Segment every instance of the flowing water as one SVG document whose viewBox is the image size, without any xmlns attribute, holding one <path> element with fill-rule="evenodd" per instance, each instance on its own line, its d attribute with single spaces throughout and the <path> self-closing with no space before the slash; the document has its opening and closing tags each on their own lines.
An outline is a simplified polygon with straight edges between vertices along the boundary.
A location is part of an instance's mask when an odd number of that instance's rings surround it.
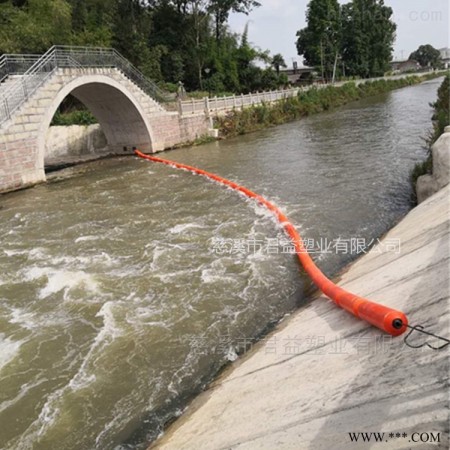
<svg viewBox="0 0 450 450">
<path fill-rule="evenodd" d="M 107 449 L 142 448 L 159 434 L 163 422 L 178 414 L 187 402 L 227 361 L 232 360 L 281 318 L 303 302 L 308 281 L 299 273 L 297 263 L 273 218 L 265 210 L 232 191 L 186 172 L 129 157 L 101 161 L 78 167 L 70 178 L 0 197 L 0 449 Z M 162 156 L 197 166 L 239 182 L 280 205 L 315 249 L 325 250 L 314 256 L 320 267 L 331 276 L 385 232 L 411 208 L 410 170 L 426 156 L 421 140 L 430 127 L 431 107 L 440 79 L 353 104 L 339 110 L 231 140 L 166 153 Z M 360 245 L 350 248 L 358 237 Z"/>
</svg>

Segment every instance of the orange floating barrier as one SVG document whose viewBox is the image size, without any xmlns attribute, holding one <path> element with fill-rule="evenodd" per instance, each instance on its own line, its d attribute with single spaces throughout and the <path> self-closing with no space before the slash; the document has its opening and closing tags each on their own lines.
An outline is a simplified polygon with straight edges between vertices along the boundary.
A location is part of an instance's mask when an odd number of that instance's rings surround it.
<svg viewBox="0 0 450 450">
<path fill-rule="evenodd" d="M 240 192 L 264 206 L 275 215 L 287 234 L 291 239 L 295 247 L 297 257 L 304 269 L 319 289 L 336 304 L 355 316 L 388 333 L 393 336 L 399 336 L 407 330 L 408 320 L 404 313 L 353 294 L 339 287 L 324 275 L 316 265 L 308 253 L 298 232 L 294 226 L 277 206 L 273 204 L 260 195 L 236 183 L 209 172 L 191 166 L 145 154 L 135 149 L 135 154 L 142 158 L 192 172 L 206 177 Z"/>
</svg>

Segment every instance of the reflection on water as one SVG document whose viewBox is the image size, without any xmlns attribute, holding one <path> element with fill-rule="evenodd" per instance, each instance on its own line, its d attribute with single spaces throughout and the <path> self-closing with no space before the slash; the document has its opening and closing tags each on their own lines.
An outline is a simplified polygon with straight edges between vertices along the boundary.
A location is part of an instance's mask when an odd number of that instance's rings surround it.
<svg viewBox="0 0 450 450">
<path fill-rule="evenodd" d="M 0 447 L 46 449 L 138 448 L 157 435 L 163 422 L 180 411 L 189 396 L 207 382 L 227 360 L 232 360 L 257 337 L 303 301 L 303 289 L 309 283 L 300 276 L 294 256 L 257 248 L 250 253 L 217 251 L 217 241 L 258 242 L 276 238 L 281 231 L 267 211 L 229 190 L 191 174 L 133 158 L 121 158 L 85 165 L 74 178 L 1 197 L 0 219 L 0 424 Z M 369 242 L 388 230 L 410 207 L 409 173 L 415 162 L 424 158 L 420 137 L 425 135 L 432 114 L 428 103 L 435 98 L 438 80 L 358 103 L 336 111 L 225 142 L 168 152 L 165 156 L 215 172 L 239 182 L 277 203 L 300 229 L 305 238 L 334 240 L 360 237 Z M 331 275 L 356 255 L 329 253 L 315 255 L 319 265 Z"/>
</svg>

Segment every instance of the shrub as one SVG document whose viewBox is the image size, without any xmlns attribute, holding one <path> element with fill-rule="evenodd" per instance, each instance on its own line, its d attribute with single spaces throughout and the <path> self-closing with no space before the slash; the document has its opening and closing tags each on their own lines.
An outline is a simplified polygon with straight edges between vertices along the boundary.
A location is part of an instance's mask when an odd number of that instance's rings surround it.
<svg viewBox="0 0 450 450">
<path fill-rule="evenodd" d="M 225 116 L 215 118 L 215 127 L 219 129 L 221 136 L 225 137 L 248 133 L 268 126 L 275 125 L 331 109 L 362 98 L 380 94 L 402 87 L 408 86 L 438 76 L 435 74 L 428 74 L 423 77 L 413 76 L 395 80 L 379 80 L 362 83 L 357 86 L 355 82 L 349 82 L 340 87 L 328 86 L 321 88 L 313 87 L 306 91 L 299 91 L 298 96 L 285 99 L 273 104 L 264 104 L 243 109 L 233 111 Z M 444 117 L 448 117 L 448 102 L 446 111 L 436 115 L 437 120 L 440 124 L 445 122 Z M 447 102 L 448 100 L 448 85 L 447 87 Z M 438 126 L 443 129 L 442 125 Z"/>
<path fill-rule="evenodd" d="M 51 123 L 52 126 L 58 125 L 62 126 L 79 125 L 87 125 L 96 124 L 97 122 L 96 118 L 87 110 L 81 110 L 68 113 L 61 113 L 57 111 L 54 116 Z"/>
</svg>

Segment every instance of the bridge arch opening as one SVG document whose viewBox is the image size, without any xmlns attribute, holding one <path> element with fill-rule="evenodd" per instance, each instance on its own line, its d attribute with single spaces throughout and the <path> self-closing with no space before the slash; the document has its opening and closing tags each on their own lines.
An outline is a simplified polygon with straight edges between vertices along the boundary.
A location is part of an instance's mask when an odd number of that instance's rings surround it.
<svg viewBox="0 0 450 450">
<path fill-rule="evenodd" d="M 94 77 L 90 76 L 80 77 L 62 88 L 58 93 L 45 113 L 45 117 L 41 125 L 38 141 L 38 151 L 41 167 L 44 168 L 48 160 L 55 156 L 47 139 L 50 134 L 49 129 L 53 118 L 60 105 L 69 94 L 84 105 L 92 114 L 96 118 L 101 129 L 100 137 L 103 133 L 105 142 L 100 151 L 115 154 L 132 154 L 135 147 L 146 152 L 152 152 L 152 143 L 151 130 L 143 109 L 143 105 L 122 85 L 109 77 L 102 77 L 98 75 Z M 58 140 L 67 136 L 68 131 L 60 130 L 60 134 L 56 135 Z M 63 162 L 64 156 L 60 152 L 59 159 Z"/>
</svg>

